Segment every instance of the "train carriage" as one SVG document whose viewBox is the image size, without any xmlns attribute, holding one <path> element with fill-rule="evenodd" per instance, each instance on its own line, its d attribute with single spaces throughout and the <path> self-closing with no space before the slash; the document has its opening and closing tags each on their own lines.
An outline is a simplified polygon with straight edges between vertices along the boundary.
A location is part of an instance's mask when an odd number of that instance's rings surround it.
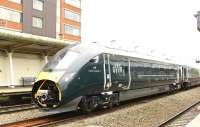
<svg viewBox="0 0 200 127">
<path fill-rule="evenodd" d="M 175 90 L 199 84 L 200 83 L 199 70 L 195 68 L 191 68 L 187 66 L 174 63 L 166 60 L 162 60 L 148 56 L 144 56 L 136 54 L 134 52 L 111 48 L 91 43 L 93 44 L 81 44 L 65 48 L 56 54 L 52 60 L 45 66 L 39 75 L 37 80 L 34 85 L 33 90 L 33 100 L 41 109 L 53 112 L 57 112 L 80 109 L 88 112 L 100 107 L 118 105 L 120 101 L 123 101 L 131 99 Z"/>
</svg>

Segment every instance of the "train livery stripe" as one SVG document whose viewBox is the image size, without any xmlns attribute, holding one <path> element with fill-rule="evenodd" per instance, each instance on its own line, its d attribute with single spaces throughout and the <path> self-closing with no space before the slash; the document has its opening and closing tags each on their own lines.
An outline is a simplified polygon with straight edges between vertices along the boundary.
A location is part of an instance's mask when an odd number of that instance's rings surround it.
<svg viewBox="0 0 200 127">
<path fill-rule="evenodd" d="M 39 91 L 43 85 L 44 84 L 46 80 L 45 79 L 38 89 Z M 35 98 L 37 98 L 38 94 L 38 90 L 35 95 Z"/>
<path fill-rule="evenodd" d="M 56 86 L 59 92 L 59 101 L 61 101 L 61 96 L 62 96 L 60 88 L 57 82 L 56 85 Z"/>
<path fill-rule="evenodd" d="M 138 75 L 138 77 L 174 77 L 174 75 Z"/>
</svg>

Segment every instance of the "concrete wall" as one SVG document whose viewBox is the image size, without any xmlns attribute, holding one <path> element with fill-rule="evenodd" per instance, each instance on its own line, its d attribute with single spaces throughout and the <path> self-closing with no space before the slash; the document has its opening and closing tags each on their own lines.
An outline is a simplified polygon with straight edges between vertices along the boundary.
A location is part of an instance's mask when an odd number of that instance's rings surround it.
<svg viewBox="0 0 200 127">
<path fill-rule="evenodd" d="M 0 86 L 7 85 L 9 84 L 9 69 L 8 64 L 9 66 L 8 61 L 8 57 L 5 57 L 4 54 L 0 53 Z"/>
<path fill-rule="evenodd" d="M 20 54 L 14 53 L 13 56 L 13 60 L 14 78 L 14 85 L 22 85 L 22 77 L 36 77 L 39 72 L 40 72 L 42 67 L 43 67 L 45 62 L 43 58 L 44 57 L 42 57 L 38 55 L 24 54 Z M 0 54 L 0 86 L 6 86 L 10 85 L 9 74 L 9 65 L 8 56 L 4 54 Z"/>
</svg>

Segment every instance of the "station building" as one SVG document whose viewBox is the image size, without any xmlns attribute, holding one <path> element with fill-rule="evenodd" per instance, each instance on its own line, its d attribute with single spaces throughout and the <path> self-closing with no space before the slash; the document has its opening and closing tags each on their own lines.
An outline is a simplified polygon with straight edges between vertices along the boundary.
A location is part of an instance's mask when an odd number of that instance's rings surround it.
<svg viewBox="0 0 200 127">
<path fill-rule="evenodd" d="M 81 42 L 81 0 L 0 0 L 0 86 L 18 86 L 27 85 L 27 82 L 36 77 L 39 72 L 44 65 L 51 57 L 53 55 L 59 50 L 70 44 L 79 43 Z"/>
</svg>

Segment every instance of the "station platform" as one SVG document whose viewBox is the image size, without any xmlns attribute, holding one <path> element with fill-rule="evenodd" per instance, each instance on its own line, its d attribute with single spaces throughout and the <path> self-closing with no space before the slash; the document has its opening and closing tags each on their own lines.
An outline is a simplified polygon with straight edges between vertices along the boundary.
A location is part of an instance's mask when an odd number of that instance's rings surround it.
<svg viewBox="0 0 200 127">
<path fill-rule="evenodd" d="M 200 113 L 199 115 L 195 117 L 192 121 L 188 123 L 185 127 L 200 127 Z"/>
<path fill-rule="evenodd" d="M 32 90 L 32 86 L 23 86 L 25 87 L 19 86 L 15 86 L 17 87 L 0 87 L 0 96 L 3 95 L 8 95 L 9 93 L 9 95 L 13 94 L 17 94 L 30 93 Z"/>
</svg>

